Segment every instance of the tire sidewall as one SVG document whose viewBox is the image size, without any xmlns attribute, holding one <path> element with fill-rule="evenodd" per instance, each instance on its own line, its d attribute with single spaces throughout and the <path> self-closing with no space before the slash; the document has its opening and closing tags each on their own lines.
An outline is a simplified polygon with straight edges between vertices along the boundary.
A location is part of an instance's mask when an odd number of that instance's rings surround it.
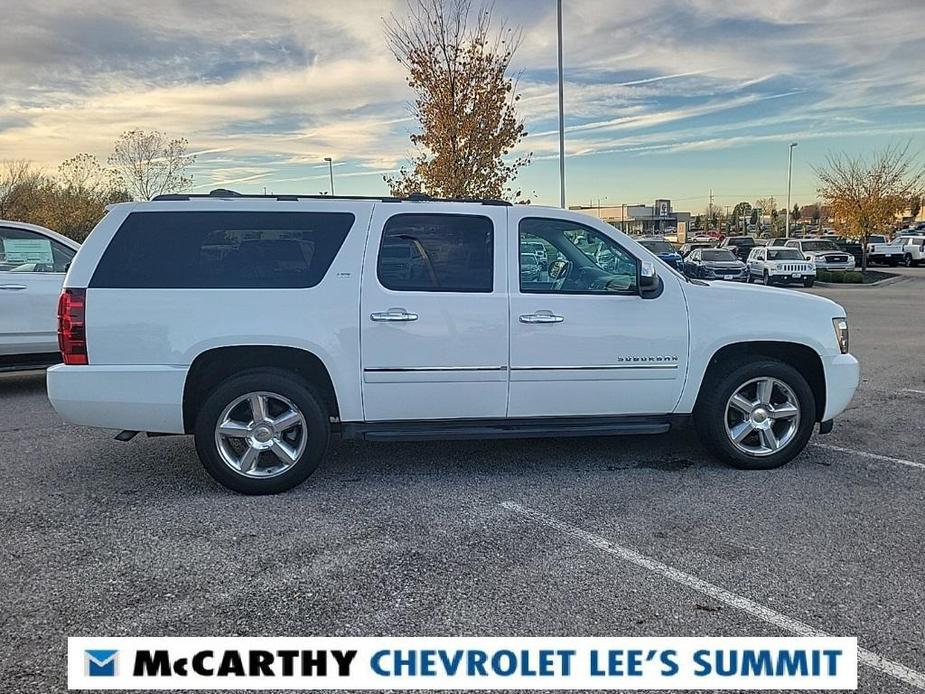
<svg viewBox="0 0 925 694">
<path fill-rule="evenodd" d="M 779 467 L 790 461 L 804 449 L 813 432 L 816 418 L 815 399 L 809 384 L 797 370 L 785 363 L 774 359 L 764 359 L 734 368 L 714 382 L 704 385 L 709 389 L 695 411 L 695 424 L 701 439 L 706 447 L 730 465 L 742 469 L 765 470 Z M 771 455 L 759 457 L 746 454 L 734 446 L 725 432 L 726 403 L 733 393 L 747 381 L 762 377 L 771 377 L 781 380 L 789 386 L 799 402 L 800 412 L 800 422 L 796 436 L 788 445 Z"/>
<path fill-rule="evenodd" d="M 319 398 L 307 383 L 295 374 L 284 370 L 266 368 L 252 370 L 230 378 L 218 384 L 206 397 L 195 421 L 194 432 L 197 453 L 207 472 L 222 485 L 236 492 L 254 495 L 278 493 L 293 488 L 305 480 L 318 466 L 326 453 L 330 439 L 330 426 L 328 415 Z M 215 426 L 225 407 L 239 396 L 256 391 L 268 391 L 284 396 L 297 406 L 305 418 L 308 430 L 308 440 L 300 458 L 292 467 L 280 475 L 264 479 L 246 477 L 232 470 L 221 458 L 215 444 Z"/>
</svg>

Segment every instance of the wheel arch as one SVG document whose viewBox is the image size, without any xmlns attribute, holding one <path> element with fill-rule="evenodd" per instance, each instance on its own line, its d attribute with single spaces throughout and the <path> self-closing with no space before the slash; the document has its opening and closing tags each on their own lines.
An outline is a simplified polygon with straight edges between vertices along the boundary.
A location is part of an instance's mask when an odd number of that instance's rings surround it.
<svg viewBox="0 0 925 694">
<path fill-rule="evenodd" d="M 246 370 L 260 367 L 282 369 L 296 373 L 314 387 L 326 406 L 331 416 L 339 417 L 338 399 L 329 370 L 320 357 L 307 350 L 293 347 L 269 345 L 216 346 L 197 355 L 191 364 L 186 377 L 183 394 L 183 418 L 184 428 L 187 433 L 192 432 L 199 407 L 209 389 L 231 376 Z"/>
<path fill-rule="evenodd" d="M 777 359 L 793 367 L 805 378 L 813 393 L 815 401 L 815 420 L 821 422 L 826 406 L 826 389 L 825 374 L 822 359 L 816 350 L 802 343 L 773 341 L 746 341 L 728 344 L 717 349 L 711 357 L 698 387 L 695 408 L 699 405 L 702 396 L 710 387 L 728 368 L 731 363 L 736 365 L 764 357 Z"/>
</svg>

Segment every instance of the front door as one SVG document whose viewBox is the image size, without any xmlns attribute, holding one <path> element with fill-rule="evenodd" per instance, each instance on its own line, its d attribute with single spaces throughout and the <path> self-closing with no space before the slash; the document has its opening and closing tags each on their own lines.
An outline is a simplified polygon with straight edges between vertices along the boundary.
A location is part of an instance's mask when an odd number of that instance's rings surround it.
<svg viewBox="0 0 925 694">
<path fill-rule="evenodd" d="M 511 209 L 509 247 L 510 333 L 511 337 L 509 417 L 652 414 L 672 413 L 678 401 L 686 374 L 688 349 L 688 318 L 679 278 L 666 266 L 637 250 L 638 257 L 629 250 L 630 243 L 619 241 L 621 234 L 578 215 L 560 211 L 537 217 L 535 210 L 519 210 L 516 205 Z M 665 288 L 657 298 L 642 298 L 637 286 L 640 258 L 656 263 Z M 538 242 L 546 246 L 550 260 L 547 271 L 536 272 L 530 255 Z"/>
<path fill-rule="evenodd" d="M 440 206 L 447 212 L 426 212 L 416 203 L 386 203 L 376 206 L 371 225 L 362 280 L 360 320 L 364 411 L 366 421 L 477 418 L 503 417 L 506 411 L 508 364 L 508 305 L 506 289 L 506 208 L 465 204 Z"/>
</svg>

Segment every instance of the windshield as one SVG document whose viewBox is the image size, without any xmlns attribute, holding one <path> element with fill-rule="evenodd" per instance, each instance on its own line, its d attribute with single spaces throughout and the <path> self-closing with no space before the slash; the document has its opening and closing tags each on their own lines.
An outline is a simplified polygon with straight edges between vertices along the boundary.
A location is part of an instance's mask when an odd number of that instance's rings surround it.
<svg viewBox="0 0 925 694">
<path fill-rule="evenodd" d="M 751 237 L 733 237 L 728 239 L 728 244 L 738 246 L 755 246 L 755 240 Z"/>
<path fill-rule="evenodd" d="M 736 261 L 737 259 L 735 255 L 730 251 L 717 249 L 713 249 L 709 250 L 703 250 L 701 253 L 701 258 L 705 261 Z"/>
<path fill-rule="evenodd" d="M 822 240 L 815 241 L 803 241 L 803 251 L 836 251 L 840 250 L 836 244 L 830 241 Z"/>
<path fill-rule="evenodd" d="M 791 248 L 779 248 L 777 249 L 768 249 L 767 256 L 767 260 L 804 260 L 802 253 L 799 250 Z"/>
<path fill-rule="evenodd" d="M 658 254 L 663 254 L 674 253 L 676 252 L 673 246 L 668 242 L 661 240 L 643 240 L 639 243 L 652 252 Z"/>
</svg>

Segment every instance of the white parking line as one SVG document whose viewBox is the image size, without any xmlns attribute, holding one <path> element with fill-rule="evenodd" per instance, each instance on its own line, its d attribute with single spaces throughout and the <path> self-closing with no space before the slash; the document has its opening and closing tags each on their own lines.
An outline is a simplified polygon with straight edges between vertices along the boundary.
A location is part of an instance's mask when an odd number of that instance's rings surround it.
<svg viewBox="0 0 925 694">
<path fill-rule="evenodd" d="M 907 388 L 903 389 L 901 389 L 901 392 L 905 392 L 910 393 L 925 395 L 925 390 L 922 390 Z"/>
<path fill-rule="evenodd" d="M 582 541 L 598 549 L 690 589 L 695 590 L 729 606 L 738 609 L 781 629 L 802 637 L 826 637 L 830 635 L 751 600 L 632 550 L 614 544 L 604 538 L 512 501 L 503 501 L 502 506 L 542 525 L 553 528 Z M 925 690 L 925 675 L 901 664 L 859 647 L 858 652 L 859 663 L 920 689 Z"/>
<path fill-rule="evenodd" d="M 925 464 L 914 461 L 908 460 L 862 451 L 827 444 L 813 443 L 811 445 L 817 448 L 854 455 L 870 459 L 886 462 L 890 462 L 921 469 L 925 469 Z"/>
</svg>

